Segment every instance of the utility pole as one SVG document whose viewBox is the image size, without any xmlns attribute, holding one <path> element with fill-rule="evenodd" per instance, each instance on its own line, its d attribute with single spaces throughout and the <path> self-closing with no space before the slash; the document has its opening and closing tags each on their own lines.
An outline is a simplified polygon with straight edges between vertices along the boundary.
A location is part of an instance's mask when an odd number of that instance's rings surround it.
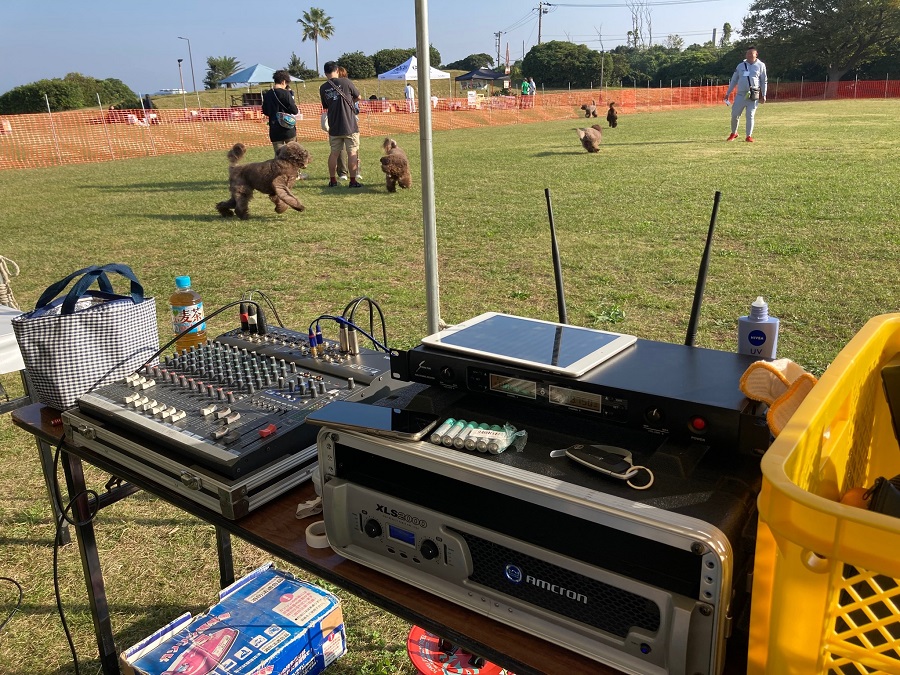
<svg viewBox="0 0 900 675">
<path fill-rule="evenodd" d="M 544 3 L 539 1 L 538 13 L 539 11 L 538 34 L 537 43 L 541 45 L 542 23 L 542 15 L 549 13 L 549 8 L 544 8 Z"/>
<path fill-rule="evenodd" d="M 497 54 L 497 58 L 496 63 L 498 67 L 500 63 L 500 57 L 501 37 L 503 34 L 502 30 L 494 33 L 496 45 Z"/>
</svg>

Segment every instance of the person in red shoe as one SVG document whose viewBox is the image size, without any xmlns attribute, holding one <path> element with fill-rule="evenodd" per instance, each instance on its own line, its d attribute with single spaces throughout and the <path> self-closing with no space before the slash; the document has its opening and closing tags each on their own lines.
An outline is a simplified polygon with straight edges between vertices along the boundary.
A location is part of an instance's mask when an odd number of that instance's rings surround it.
<svg viewBox="0 0 900 675">
<path fill-rule="evenodd" d="M 746 142 L 753 142 L 752 134 L 754 129 L 755 113 L 759 104 L 766 102 L 767 82 L 766 66 L 758 57 L 758 53 L 755 47 L 751 47 L 746 51 L 745 59 L 737 66 L 729 84 L 724 100 L 727 106 L 732 91 L 737 91 L 732 108 L 731 121 L 731 133 L 725 141 L 732 141 L 738 138 L 737 131 L 741 115 L 745 114 Z"/>
</svg>

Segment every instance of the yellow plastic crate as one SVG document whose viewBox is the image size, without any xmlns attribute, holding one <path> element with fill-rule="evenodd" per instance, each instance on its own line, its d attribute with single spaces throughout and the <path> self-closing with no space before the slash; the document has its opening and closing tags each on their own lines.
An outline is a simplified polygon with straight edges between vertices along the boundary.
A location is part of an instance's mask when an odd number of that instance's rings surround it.
<svg viewBox="0 0 900 675">
<path fill-rule="evenodd" d="M 900 519 L 839 503 L 839 499 L 850 487 L 871 486 L 879 475 L 888 478 L 900 474 L 900 455 L 880 377 L 881 367 L 900 352 L 900 314 L 889 314 L 872 318 L 835 359 L 765 455 L 762 462 L 763 484 L 759 500 L 759 526 L 753 586 L 748 674 L 845 675 L 900 672 Z"/>
</svg>

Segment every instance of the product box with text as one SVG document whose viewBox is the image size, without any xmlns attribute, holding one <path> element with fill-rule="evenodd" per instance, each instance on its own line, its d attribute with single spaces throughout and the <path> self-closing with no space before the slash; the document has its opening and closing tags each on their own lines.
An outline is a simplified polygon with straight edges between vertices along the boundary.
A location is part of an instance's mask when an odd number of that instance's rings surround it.
<svg viewBox="0 0 900 675">
<path fill-rule="evenodd" d="M 124 675 L 316 675 L 346 652 L 345 632 L 339 600 L 332 594 L 276 569 L 270 563 L 258 569 L 220 592 L 220 602 L 198 617 L 185 614 L 120 655 L 120 664 Z"/>
</svg>

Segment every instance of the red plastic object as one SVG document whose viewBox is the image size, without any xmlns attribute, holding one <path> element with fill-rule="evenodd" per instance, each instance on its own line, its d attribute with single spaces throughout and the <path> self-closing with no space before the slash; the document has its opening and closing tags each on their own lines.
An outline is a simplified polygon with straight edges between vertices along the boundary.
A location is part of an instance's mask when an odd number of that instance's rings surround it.
<svg viewBox="0 0 900 675">
<path fill-rule="evenodd" d="M 441 651 L 440 646 L 441 639 L 417 626 L 413 626 L 409 634 L 407 645 L 409 655 L 412 663 L 421 675 L 515 675 L 512 672 L 486 661 L 480 666 L 472 665 L 473 655 L 455 646 L 448 651 Z"/>
<path fill-rule="evenodd" d="M 272 435 L 276 432 L 276 427 L 272 422 L 264 428 L 258 430 L 259 435 L 262 439 Z"/>
</svg>

